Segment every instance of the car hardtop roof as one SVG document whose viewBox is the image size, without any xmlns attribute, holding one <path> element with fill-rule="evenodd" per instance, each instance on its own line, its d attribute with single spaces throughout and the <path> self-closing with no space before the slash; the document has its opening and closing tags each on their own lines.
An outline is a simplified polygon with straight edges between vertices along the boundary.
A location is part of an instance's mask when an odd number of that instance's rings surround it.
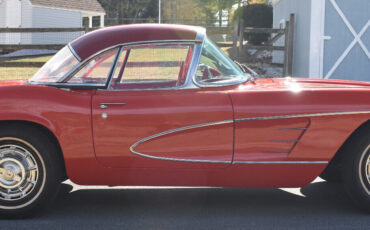
<svg viewBox="0 0 370 230">
<path fill-rule="evenodd" d="M 82 61 L 97 53 L 110 47 L 111 47 L 123 44 L 136 43 L 152 41 L 193 41 L 198 40 L 201 42 L 204 36 L 200 36 L 205 34 L 205 29 L 201 27 L 183 25 L 163 24 L 133 24 L 129 25 L 114 26 L 101 29 L 88 33 L 76 39 L 69 44 L 70 47 L 79 60 Z"/>
</svg>

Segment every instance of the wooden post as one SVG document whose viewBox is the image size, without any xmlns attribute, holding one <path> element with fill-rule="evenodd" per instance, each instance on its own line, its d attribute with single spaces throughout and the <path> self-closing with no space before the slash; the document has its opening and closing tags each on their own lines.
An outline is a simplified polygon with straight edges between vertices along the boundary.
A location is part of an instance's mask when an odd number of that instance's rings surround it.
<svg viewBox="0 0 370 230">
<path fill-rule="evenodd" d="M 234 59 L 236 59 L 238 55 L 238 49 L 237 44 L 238 42 L 239 24 L 238 20 L 235 20 L 233 26 L 233 40 L 232 57 Z"/>
<path fill-rule="evenodd" d="M 243 55 L 243 48 L 244 32 L 244 21 L 242 18 L 239 23 L 239 49 L 238 56 Z"/>
<path fill-rule="evenodd" d="M 294 46 L 294 37 L 295 29 L 294 31 L 295 23 L 295 15 L 293 14 L 290 15 L 289 27 L 289 31 L 288 46 L 289 46 L 288 51 L 288 65 L 287 72 L 288 76 L 292 76 L 293 74 L 293 64 Z"/>
<path fill-rule="evenodd" d="M 287 77 L 288 75 L 287 76 L 288 59 L 288 51 L 289 45 L 288 47 L 289 39 L 289 22 L 286 22 L 285 29 L 285 34 L 284 51 L 284 62 L 283 73 L 283 77 Z"/>
</svg>

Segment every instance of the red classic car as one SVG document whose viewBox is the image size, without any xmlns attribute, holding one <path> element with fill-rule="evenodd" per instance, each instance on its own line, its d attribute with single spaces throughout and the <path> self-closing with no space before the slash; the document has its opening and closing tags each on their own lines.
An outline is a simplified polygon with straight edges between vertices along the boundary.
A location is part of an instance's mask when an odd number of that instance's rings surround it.
<svg viewBox="0 0 370 230">
<path fill-rule="evenodd" d="M 204 29 L 196 27 L 171 25 L 148 25 L 144 24 L 105 28 L 87 34 L 73 41 L 61 50 L 28 81 L 5 81 L 0 84 L 0 216 L 16 217 L 33 214 L 48 204 L 56 196 L 60 183 L 67 179 L 83 185 L 196 186 L 245 187 L 303 187 L 320 175 L 328 181 L 341 181 L 355 203 L 363 209 L 370 211 L 370 83 L 336 80 L 294 79 L 290 78 L 274 79 L 255 78 L 246 67 L 232 61 L 207 38 Z"/>
</svg>

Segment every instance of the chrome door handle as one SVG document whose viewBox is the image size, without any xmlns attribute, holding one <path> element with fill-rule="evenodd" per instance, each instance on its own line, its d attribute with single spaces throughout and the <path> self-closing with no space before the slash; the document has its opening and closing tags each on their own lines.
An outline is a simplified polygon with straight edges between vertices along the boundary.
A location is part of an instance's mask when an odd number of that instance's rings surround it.
<svg viewBox="0 0 370 230">
<path fill-rule="evenodd" d="M 101 103 L 100 106 L 101 109 L 105 109 L 109 107 L 107 106 L 123 106 L 128 104 L 126 103 Z"/>
</svg>

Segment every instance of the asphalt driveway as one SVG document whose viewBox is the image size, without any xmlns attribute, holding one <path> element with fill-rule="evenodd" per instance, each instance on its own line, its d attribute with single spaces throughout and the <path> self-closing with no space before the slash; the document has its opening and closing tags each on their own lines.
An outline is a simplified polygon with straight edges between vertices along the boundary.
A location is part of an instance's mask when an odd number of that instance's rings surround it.
<svg viewBox="0 0 370 230">
<path fill-rule="evenodd" d="M 108 229 L 156 229 L 160 230 L 171 229 L 185 229 L 189 230 L 204 229 L 333 229 L 370 229 L 370 216 L 357 211 L 346 196 L 339 185 L 333 185 L 317 179 L 313 184 L 301 189 L 235 189 L 213 188 L 181 188 L 123 187 L 112 188 L 100 187 L 84 187 L 71 184 L 64 184 L 61 193 L 52 209 L 40 217 L 26 220 L 0 220 L 0 229 L 28 229 L 49 229 L 53 230 L 62 229 Z"/>
</svg>

